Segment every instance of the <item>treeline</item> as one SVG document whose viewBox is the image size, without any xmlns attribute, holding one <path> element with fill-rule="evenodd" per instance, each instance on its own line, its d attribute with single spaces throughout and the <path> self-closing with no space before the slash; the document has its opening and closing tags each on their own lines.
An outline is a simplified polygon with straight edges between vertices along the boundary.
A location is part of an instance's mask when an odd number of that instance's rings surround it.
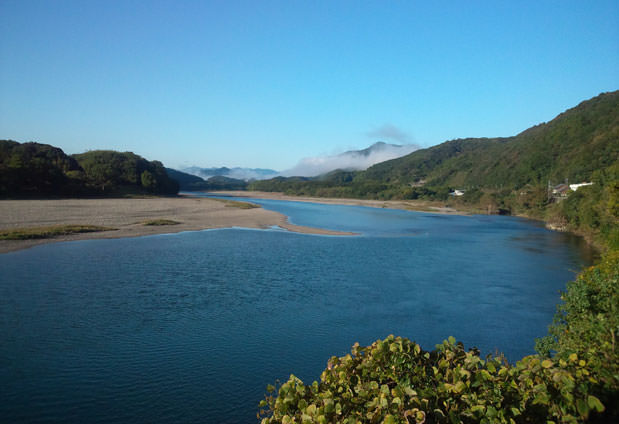
<svg viewBox="0 0 619 424">
<path fill-rule="evenodd" d="M 0 140 L 0 196 L 7 197 L 72 196 L 113 196 L 133 194 L 157 194 L 172 195 L 177 193 L 179 188 L 178 182 L 169 177 L 161 162 L 147 160 L 130 152 L 103 151 L 99 150 L 68 156 L 60 149 L 49 145 L 31 142 L 21 143 L 9 140 Z"/>
<path fill-rule="evenodd" d="M 449 206 L 462 207 L 487 213 L 518 214 L 563 222 L 565 228 L 582 232 L 603 243 L 618 243 L 617 234 L 610 227 L 619 224 L 616 203 L 619 195 L 617 191 L 619 151 L 619 91 L 601 94 L 561 114 L 551 121 L 531 128 L 513 137 L 486 139 L 462 139 L 452 140 L 430 148 L 419 150 L 400 158 L 380 163 L 360 172 L 337 171 L 315 178 L 278 178 L 254 182 L 249 185 L 248 190 L 280 191 L 290 195 L 302 195 L 324 197 L 346 197 L 387 200 L 424 200 L 441 202 Z M 571 183 L 594 182 L 594 186 L 582 188 L 568 196 L 568 202 L 558 203 L 552 192 L 552 187 L 567 181 Z M 464 191 L 463 197 L 449 195 L 456 189 Z"/>
<path fill-rule="evenodd" d="M 609 423 L 619 421 L 619 359 L 617 341 L 619 322 L 619 254 L 614 250 L 595 267 L 585 270 L 574 282 L 569 284 L 548 336 L 537 343 L 538 354 L 525 357 L 512 365 L 501 356 L 481 357 L 476 349 L 466 350 L 451 337 L 431 351 L 425 351 L 417 344 L 406 339 L 391 336 L 364 348 L 355 343 L 349 355 L 331 358 L 319 381 L 307 385 L 293 375 L 279 387 L 268 385 L 266 398 L 259 404 L 263 424 L 312 423 L 512 423 Z"/>
<path fill-rule="evenodd" d="M 189 191 L 206 191 L 229 190 L 245 190 L 247 187 L 247 182 L 243 180 L 222 176 L 213 176 L 205 180 L 200 177 L 170 168 L 166 168 L 168 175 L 175 180 L 179 182 L 180 190 Z"/>
</svg>

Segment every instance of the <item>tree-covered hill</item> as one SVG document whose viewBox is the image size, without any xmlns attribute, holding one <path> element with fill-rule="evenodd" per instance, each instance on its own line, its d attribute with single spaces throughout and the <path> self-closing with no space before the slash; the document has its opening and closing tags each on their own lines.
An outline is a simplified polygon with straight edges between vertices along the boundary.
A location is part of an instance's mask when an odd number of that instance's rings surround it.
<svg viewBox="0 0 619 424">
<path fill-rule="evenodd" d="M 179 184 L 168 176 L 162 164 L 157 161 L 149 161 L 130 152 L 100 151 L 92 151 L 71 156 L 67 155 L 60 149 L 49 145 L 31 142 L 21 143 L 9 140 L 0 140 L 0 196 L 10 197 L 108 195 L 112 196 L 130 194 L 177 194 Z"/>
<path fill-rule="evenodd" d="M 451 140 L 430 148 L 418 150 L 406 156 L 380 163 L 360 172 L 338 171 L 312 179 L 293 179 L 279 178 L 253 182 L 247 189 L 265 191 L 282 191 L 287 194 L 332 197 L 350 197 L 376 199 L 420 199 L 444 202 L 450 206 L 495 213 L 521 214 L 550 221 L 557 227 L 580 232 L 604 244 L 619 244 L 619 137 L 619 91 L 602 94 L 560 114 L 550 122 L 537 125 L 511 137 L 499 138 L 472 138 Z M 571 183 L 594 182 L 593 186 L 582 188 L 564 203 L 553 197 L 550 187 L 566 181 Z M 449 196 L 456 189 L 464 191 L 464 196 Z"/>
<path fill-rule="evenodd" d="M 513 137 L 493 139 L 475 139 L 453 140 L 434 147 L 415 152 L 407 156 L 378 164 L 359 176 L 360 179 L 381 180 L 405 183 L 412 183 L 424 178 L 429 186 L 449 185 L 463 187 L 501 187 L 517 189 L 528 184 L 547 184 L 548 179 L 557 183 L 566 180 L 573 182 L 590 181 L 594 171 L 606 168 L 617 161 L 619 152 L 619 90 L 611 93 L 604 93 L 561 114 L 551 121 L 531 128 Z"/>
<path fill-rule="evenodd" d="M 166 171 L 171 178 L 179 182 L 180 190 L 189 191 L 205 191 L 228 190 L 245 190 L 247 186 L 247 182 L 243 180 L 222 176 L 213 176 L 205 180 L 201 177 L 166 167 Z"/>
<path fill-rule="evenodd" d="M 453 140 L 425 149 L 421 149 L 402 157 L 380 163 L 360 172 L 336 172 L 326 177 L 313 179 L 309 185 L 307 180 L 285 180 L 278 178 L 253 183 L 249 188 L 270 191 L 286 186 L 292 195 L 296 191 L 304 191 L 298 194 L 318 194 L 322 192 L 334 196 L 342 195 L 359 197 L 363 192 L 369 197 L 396 198 L 414 198 L 418 194 L 427 195 L 446 192 L 441 188 L 482 189 L 503 189 L 516 190 L 528 185 L 546 186 L 549 181 L 557 183 L 567 180 L 573 183 L 591 180 L 594 172 L 607 168 L 616 163 L 619 157 L 619 91 L 604 93 L 561 114 L 551 121 L 528 129 L 513 137 L 497 138 L 470 138 Z M 426 187 L 426 190 L 408 190 L 413 186 Z M 364 190 L 363 185 L 370 186 L 378 190 Z"/>
<path fill-rule="evenodd" d="M 92 188 L 99 189 L 101 193 L 131 191 L 161 194 L 177 194 L 179 187 L 176 181 L 168 177 L 162 163 L 158 161 L 149 161 L 131 152 L 120 152 L 105 150 L 95 150 L 73 156 L 84 170 L 86 183 Z"/>
</svg>

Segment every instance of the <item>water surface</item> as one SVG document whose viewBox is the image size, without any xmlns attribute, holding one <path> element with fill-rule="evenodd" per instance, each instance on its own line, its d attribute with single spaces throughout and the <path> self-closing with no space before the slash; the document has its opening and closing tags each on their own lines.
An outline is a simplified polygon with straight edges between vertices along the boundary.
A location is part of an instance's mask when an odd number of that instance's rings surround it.
<svg viewBox="0 0 619 424">
<path fill-rule="evenodd" d="M 95 240 L 50 244 L 0 256 L 0 416 L 7 422 L 181 422 L 252 423 L 266 384 L 293 373 L 308 383 L 317 378 L 331 355 L 344 355 L 355 341 L 365 345 L 391 334 L 412 338 L 428 350 L 450 335 L 487 353 L 503 351 L 512 361 L 533 352 L 533 338 L 543 335 L 552 318 L 561 289 L 586 260 L 575 241 L 522 219 L 491 216 L 460 217 L 371 208 L 260 200 L 264 207 L 288 214 L 292 223 L 361 233 L 354 237 L 302 235 L 278 230 L 224 229 L 127 239 Z"/>
</svg>

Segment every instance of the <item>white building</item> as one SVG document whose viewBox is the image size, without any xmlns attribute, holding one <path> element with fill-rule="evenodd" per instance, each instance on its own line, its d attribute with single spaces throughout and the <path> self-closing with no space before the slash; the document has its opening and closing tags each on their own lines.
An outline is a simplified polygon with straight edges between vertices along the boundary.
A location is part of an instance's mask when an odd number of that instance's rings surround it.
<svg viewBox="0 0 619 424">
<path fill-rule="evenodd" d="M 572 191 L 576 191 L 579 188 L 583 186 L 587 186 L 592 185 L 594 184 L 591 182 L 585 182 L 587 183 L 571 184 L 569 186 Z"/>
</svg>

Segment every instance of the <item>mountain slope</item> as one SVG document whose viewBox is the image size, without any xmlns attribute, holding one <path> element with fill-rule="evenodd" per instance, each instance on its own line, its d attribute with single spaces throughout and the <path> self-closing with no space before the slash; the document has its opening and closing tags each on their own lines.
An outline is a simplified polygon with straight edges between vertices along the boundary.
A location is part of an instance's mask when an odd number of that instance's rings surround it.
<svg viewBox="0 0 619 424">
<path fill-rule="evenodd" d="M 352 150 L 342 153 L 334 155 L 327 155 L 303 158 L 292 168 L 282 172 L 282 176 L 315 177 L 338 170 L 351 171 L 360 170 L 364 170 L 377 163 L 403 156 L 419 148 L 414 145 L 402 145 L 390 144 L 380 141 L 364 149 L 360 150 Z"/>
<path fill-rule="evenodd" d="M 242 180 L 247 181 L 256 179 L 256 180 L 272 178 L 278 175 L 278 172 L 270 169 L 256 168 L 242 168 L 238 167 L 232 168 L 225 167 L 213 168 L 202 168 L 195 166 L 184 168 L 182 171 L 202 178 L 206 180 L 212 177 L 225 177 L 237 180 Z"/>
<path fill-rule="evenodd" d="M 9 140 L 0 140 L 0 196 L 58 196 L 141 194 L 175 194 L 178 190 L 178 184 L 169 178 L 160 162 L 147 160 L 130 152 L 95 151 L 69 156 L 60 149 L 50 145 L 31 142 L 21 143 Z"/>
<path fill-rule="evenodd" d="M 206 180 L 200 177 L 170 168 L 166 168 L 166 171 L 170 177 L 179 182 L 180 190 L 189 191 L 203 191 L 226 190 L 245 190 L 247 183 L 243 180 L 236 179 L 222 176 L 214 176 Z"/>
<path fill-rule="evenodd" d="M 440 202 L 456 208 L 485 213 L 509 213 L 544 219 L 553 227 L 578 232 L 602 246 L 619 247 L 619 91 L 602 94 L 560 114 L 554 120 L 530 128 L 513 137 L 456 139 L 391 160 L 380 163 L 360 172 L 336 171 L 310 180 L 276 179 L 256 182 L 249 185 L 250 190 L 283 191 L 287 194 L 329 197 L 351 197 L 377 199 L 421 199 Z M 577 192 L 556 197 L 547 187 L 567 181 L 571 183 L 594 182 L 591 186 L 579 188 Z M 465 192 L 463 196 L 449 196 L 455 188 Z"/>
<path fill-rule="evenodd" d="M 561 182 L 567 179 L 573 182 L 588 181 L 595 170 L 606 168 L 618 160 L 619 142 L 619 90 L 611 93 L 604 93 L 561 114 L 550 122 L 535 126 L 513 137 L 492 139 L 475 139 L 453 140 L 430 148 L 417 151 L 401 158 L 375 165 L 359 177 L 366 179 L 410 183 L 424 178 L 430 186 L 444 185 L 459 186 L 501 187 L 514 189 L 530 184 L 546 184 L 547 180 Z"/>
</svg>

